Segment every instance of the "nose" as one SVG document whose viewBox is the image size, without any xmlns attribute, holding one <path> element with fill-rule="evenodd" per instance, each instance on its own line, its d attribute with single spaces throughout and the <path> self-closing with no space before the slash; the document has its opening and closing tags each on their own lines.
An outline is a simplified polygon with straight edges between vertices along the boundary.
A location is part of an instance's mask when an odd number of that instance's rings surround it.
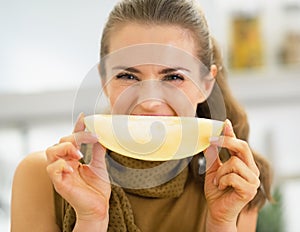
<svg viewBox="0 0 300 232">
<path fill-rule="evenodd" d="M 143 82 L 139 91 L 138 103 L 143 110 L 148 111 L 154 111 L 161 107 L 164 103 L 162 89 L 159 81 L 156 81 L 150 80 L 148 81 L 143 81 Z"/>
<path fill-rule="evenodd" d="M 162 100 L 156 99 L 147 99 L 143 101 L 139 103 L 139 105 L 142 110 L 146 112 L 154 112 L 158 110 L 163 104 Z"/>
</svg>

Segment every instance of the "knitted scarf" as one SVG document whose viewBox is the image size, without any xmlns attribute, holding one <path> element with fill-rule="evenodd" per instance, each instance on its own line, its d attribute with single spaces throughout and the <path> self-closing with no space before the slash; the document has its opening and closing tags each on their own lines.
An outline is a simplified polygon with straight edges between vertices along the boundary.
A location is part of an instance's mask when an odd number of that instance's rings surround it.
<svg viewBox="0 0 300 232">
<path fill-rule="evenodd" d="M 139 232 L 140 230 L 135 223 L 131 205 L 126 193 L 135 194 L 139 196 L 155 198 L 173 198 L 178 197 L 183 193 L 185 184 L 188 177 L 188 167 L 189 159 L 163 162 L 151 162 L 138 160 L 122 156 L 112 152 L 109 152 L 106 159 L 112 185 L 112 190 L 110 199 L 108 232 L 118 231 L 123 232 Z M 63 232 L 68 232 L 72 231 L 76 222 L 76 215 L 74 210 L 68 202 L 64 201 L 64 214 L 62 220 Z M 91 156 L 91 149 L 85 148 L 81 150 L 85 156 L 84 162 L 88 163 Z"/>
</svg>

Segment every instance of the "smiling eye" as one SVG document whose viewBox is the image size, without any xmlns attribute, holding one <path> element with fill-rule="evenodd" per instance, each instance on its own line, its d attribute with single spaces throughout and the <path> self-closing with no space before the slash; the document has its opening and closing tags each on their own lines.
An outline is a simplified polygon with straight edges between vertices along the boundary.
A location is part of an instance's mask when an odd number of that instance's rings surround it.
<svg viewBox="0 0 300 232">
<path fill-rule="evenodd" d="M 128 81 L 133 80 L 139 80 L 136 76 L 130 73 L 121 73 L 117 75 L 116 76 L 117 79 L 126 80 L 130 80 Z"/>
<path fill-rule="evenodd" d="M 171 74 L 169 75 L 168 75 L 162 78 L 164 79 L 161 80 L 168 81 L 184 81 L 184 77 L 178 74 Z"/>
</svg>

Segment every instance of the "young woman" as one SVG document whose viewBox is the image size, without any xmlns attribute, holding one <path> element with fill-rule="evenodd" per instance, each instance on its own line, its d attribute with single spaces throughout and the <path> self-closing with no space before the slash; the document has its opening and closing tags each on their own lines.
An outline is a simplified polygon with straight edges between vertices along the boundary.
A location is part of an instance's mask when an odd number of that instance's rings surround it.
<svg viewBox="0 0 300 232">
<path fill-rule="evenodd" d="M 13 186 L 12 203 L 12 231 L 162 231 L 255 231 L 258 212 L 266 200 L 270 198 L 270 180 L 268 163 L 251 150 L 247 142 L 249 130 L 245 113 L 232 96 L 226 82 L 224 68 L 217 47 L 210 35 L 204 15 L 194 1 L 188 0 L 122 0 L 112 11 L 103 32 L 101 43 L 101 59 L 109 62 L 106 58 L 121 51 L 133 47 L 144 49 L 141 57 L 150 53 L 157 54 L 158 50 L 151 51 L 148 46 L 173 48 L 198 59 L 208 71 L 209 79 L 197 82 L 187 74 L 185 67 L 175 67 L 166 69 L 164 65 L 144 63 L 129 66 L 115 70 L 111 77 L 107 73 L 107 64 L 99 66 L 105 91 L 113 112 L 136 115 L 183 116 L 181 109 L 186 105 L 167 97 L 165 101 L 158 98 L 167 91 L 162 91 L 153 98 L 131 104 L 130 91 L 126 91 L 139 83 L 153 81 L 161 86 L 165 84 L 175 90 L 173 98 L 179 93 L 184 95 L 195 116 L 211 118 L 215 100 L 221 93 L 225 106 L 225 128 L 222 136 L 211 139 L 211 146 L 201 154 L 197 154 L 181 172 L 170 180 L 160 185 L 142 189 L 132 189 L 112 184 L 107 159 L 113 159 L 125 167 L 143 169 L 157 167 L 162 162 L 152 162 L 131 159 L 106 150 L 98 141 L 97 137 L 86 131 L 83 120 L 84 114 L 79 116 L 72 134 L 63 138 L 55 145 L 42 152 L 31 154 L 24 159 L 16 170 Z M 204 153 L 206 164 L 206 173 L 199 171 Z M 83 164 L 81 152 L 86 156 L 91 156 L 90 164 Z M 127 60 L 134 59 L 134 52 L 120 59 Z M 84 150 L 83 144 L 90 144 L 91 149 Z M 162 49 L 161 55 L 167 57 L 166 50 Z M 152 90 L 149 86 L 143 92 Z M 219 155 L 218 148 L 223 148 Z"/>
</svg>

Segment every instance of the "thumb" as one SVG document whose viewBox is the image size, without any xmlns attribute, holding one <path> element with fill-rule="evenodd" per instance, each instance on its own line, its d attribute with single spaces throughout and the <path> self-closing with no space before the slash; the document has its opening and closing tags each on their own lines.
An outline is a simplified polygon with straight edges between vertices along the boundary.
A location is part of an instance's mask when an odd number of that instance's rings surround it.
<svg viewBox="0 0 300 232">
<path fill-rule="evenodd" d="M 218 147 L 214 145 L 210 145 L 204 152 L 204 154 L 206 161 L 206 172 L 207 174 L 213 172 L 215 172 L 222 164 L 221 162 L 218 153 L 219 155 Z"/>
<path fill-rule="evenodd" d="M 108 174 L 107 169 L 105 158 L 106 152 L 106 148 L 104 147 L 99 143 L 95 143 L 93 146 L 93 154 L 91 160 L 91 161 L 89 164 L 90 169 L 100 178 L 104 181 L 108 182 L 109 184 L 109 178 Z"/>
<path fill-rule="evenodd" d="M 235 138 L 236 138 L 236 135 L 235 135 L 231 121 L 228 119 L 226 119 L 225 122 L 224 130 L 223 131 L 225 136 L 229 136 Z"/>
<path fill-rule="evenodd" d="M 83 131 L 85 130 L 84 117 L 85 117 L 84 113 L 80 113 L 77 118 L 73 131 L 73 133 L 80 132 L 78 131 Z"/>
</svg>

